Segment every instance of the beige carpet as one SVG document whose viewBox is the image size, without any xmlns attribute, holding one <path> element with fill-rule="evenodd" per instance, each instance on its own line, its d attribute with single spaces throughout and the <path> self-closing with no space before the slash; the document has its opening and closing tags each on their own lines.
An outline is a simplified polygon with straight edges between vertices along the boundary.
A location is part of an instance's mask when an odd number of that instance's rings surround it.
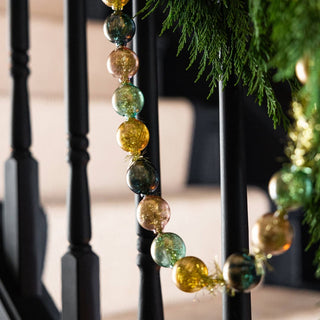
<svg viewBox="0 0 320 320">
<path fill-rule="evenodd" d="M 257 288 L 252 294 L 252 320 L 320 320 L 320 292 L 271 287 Z M 214 297 L 199 294 L 195 296 L 190 296 L 190 303 L 186 304 L 165 305 L 165 320 L 221 320 L 221 294 Z M 106 317 L 102 320 L 132 320 L 137 319 L 137 312 L 122 314 Z"/>
</svg>

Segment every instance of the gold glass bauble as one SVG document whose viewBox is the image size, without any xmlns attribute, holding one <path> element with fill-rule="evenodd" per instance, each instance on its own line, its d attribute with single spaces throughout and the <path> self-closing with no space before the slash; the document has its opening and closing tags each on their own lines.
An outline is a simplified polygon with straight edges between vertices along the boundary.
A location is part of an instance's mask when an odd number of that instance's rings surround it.
<svg viewBox="0 0 320 320">
<path fill-rule="evenodd" d="M 137 55 L 133 51 L 126 47 L 121 46 L 111 52 L 107 60 L 107 66 L 108 70 L 114 77 L 118 78 L 123 82 L 128 81 L 131 77 L 135 75 L 138 70 L 139 66 L 139 61 Z"/>
<path fill-rule="evenodd" d="M 295 72 L 297 77 L 302 84 L 306 84 L 307 80 L 308 82 L 309 72 L 309 62 L 307 58 L 303 58 L 297 61 L 295 68 Z"/>
<path fill-rule="evenodd" d="M 291 246 L 293 238 L 293 229 L 288 219 L 280 215 L 275 214 L 271 213 L 267 213 L 260 218 L 255 224 L 252 230 L 252 243 L 254 247 L 258 249 L 265 254 L 278 255 L 288 250 Z"/>
<path fill-rule="evenodd" d="M 140 225 L 144 228 L 148 230 L 153 231 L 158 233 L 162 231 L 164 227 L 168 222 L 170 218 L 171 214 L 170 212 L 170 208 L 167 202 L 162 198 L 158 196 L 149 195 L 144 197 L 140 202 L 137 208 L 137 219 Z"/>
<path fill-rule="evenodd" d="M 130 118 L 121 124 L 118 129 L 117 134 L 117 141 L 122 149 L 133 154 L 137 154 L 144 149 L 147 145 L 149 141 L 149 132 L 145 124 L 139 120 L 134 118 Z"/>
<path fill-rule="evenodd" d="M 125 5 L 130 1 L 128 0 L 102 0 L 106 5 L 110 7 L 114 10 L 122 10 Z"/>
<path fill-rule="evenodd" d="M 195 292 L 200 290 L 207 285 L 208 274 L 208 270 L 205 264 L 199 259 L 192 256 L 188 256 L 181 259 L 176 262 L 173 268 L 173 280 L 177 287 L 181 290 L 185 292 Z"/>
</svg>

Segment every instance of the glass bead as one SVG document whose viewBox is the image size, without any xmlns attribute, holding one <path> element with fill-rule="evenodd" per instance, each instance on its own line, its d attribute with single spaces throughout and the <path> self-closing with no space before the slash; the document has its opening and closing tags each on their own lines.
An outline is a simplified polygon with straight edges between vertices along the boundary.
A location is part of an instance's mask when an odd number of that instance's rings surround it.
<svg viewBox="0 0 320 320">
<path fill-rule="evenodd" d="M 144 228 L 148 230 L 153 231 L 158 233 L 161 232 L 169 220 L 171 215 L 170 208 L 168 204 L 164 199 L 159 196 L 148 195 L 143 198 L 140 202 L 137 208 L 137 219 L 140 225 Z"/>
<path fill-rule="evenodd" d="M 122 10 L 124 6 L 128 3 L 129 0 L 102 0 L 106 5 L 110 7 L 114 10 Z"/>
<path fill-rule="evenodd" d="M 255 224 L 252 230 L 252 243 L 254 247 L 258 249 L 265 254 L 278 255 L 286 251 L 290 248 L 293 238 L 294 232 L 289 220 L 281 215 L 271 213 L 267 213 L 260 218 Z"/>
<path fill-rule="evenodd" d="M 309 61 L 307 58 L 303 58 L 297 61 L 295 68 L 295 72 L 298 79 L 302 84 L 306 84 L 308 80 L 309 76 Z"/>
<path fill-rule="evenodd" d="M 310 175 L 311 170 L 308 168 L 297 168 L 294 166 L 290 167 L 285 167 L 283 168 L 272 176 L 269 183 L 269 193 L 271 198 L 278 206 L 280 208 L 291 210 L 301 207 L 309 201 L 312 194 L 312 183 Z"/>
<path fill-rule="evenodd" d="M 129 187 L 133 192 L 137 194 L 141 194 L 145 195 L 150 194 L 156 190 L 159 185 L 159 174 L 150 162 L 142 158 L 140 158 L 133 163 L 129 168 L 127 172 L 126 180 Z"/>
<path fill-rule="evenodd" d="M 126 14 L 120 11 L 117 11 L 106 18 L 103 28 L 104 33 L 107 39 L 113 43 L 115 43 L 119 46 L 123 46 L 127 44 L 133 37 L 135 32 L 135 24 L 133 20 Z"/>
<path fill-rule="evenodd" d="M 264 273 L 264 271 L 261 265 L 257 263 L 254 256 L 242 253 L 234 253 L 229 256 L 226 261 L 223 268 L 223 275 L 224 279 L 230 287 L 237 291 L 248 291 L 252 289 L 257 286 L 260 282 Z"/>
<path fill-rule="evenodd" d="M 135 75 L 138 70 L 139 65 L 139 61 L 137 55 L 133 51 L 126 47 L 121 46 L 111 52 L 107 60 L 107 66 L 108 70 L 114 77 L 119 78 L 121 82 L 125 82 L 133 76 Z"/>
<path fill-rule="evenodd" d="M 116 89 L 112 97 L 112 102 L 114 110 L 120 115 L 128 117 L 134 117 L 142 110 L 144 103 L 144 97 L 141 91 L 135 86 L 129 82 L 125 82 L 120 87 Z"/>
<path fill-rule="evenodd" d="M 134 118 L 130 118 L 121 124 L 118 129 L 117 134 L 117 141 L 120 147 L 124 150 L 133 154 L 139 154 L 147 145 L 149 141 L 149 132 L 147 128 L 143 122 Z"/>
<path fill-rule="evenodd" d="M 208 277 L 208 270 L 205 264 L 199 259 L 192 256 L 188 256 L 181 259 L 176 262 L 173 268 L 173 280 L 177 287 L 181 290 L 185 292 L 195 292 L 200 290 L 206 286 Z"/>
<path fill-rule="evenodd" d="M 177 261 L 185 256 L 186 252 L 186 248 L 184 243 L 182 239 L 177 234 L 171 233 L 160 233 L 153 241 L 151 247 L 151 255 L 154 261 L 160 266 L 168 268 L 168 267 L 172 268 Z"/>
</svg>

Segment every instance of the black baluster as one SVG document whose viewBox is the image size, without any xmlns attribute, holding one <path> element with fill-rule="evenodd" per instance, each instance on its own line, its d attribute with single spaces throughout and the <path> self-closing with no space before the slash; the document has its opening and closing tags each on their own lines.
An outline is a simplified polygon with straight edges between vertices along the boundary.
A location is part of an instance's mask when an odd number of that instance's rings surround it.
<svg viewBox="0 0 320 320">
<path fill-rule="evenodd" d="M 29 149 L 31 145 L 31 137 L 27 80 L 29 74 L 28 63 L 29 36 L 28 21 L 28 0 L 10 0 L 9 4 L 10 26 L 11 64 L 11 74 L 13 79 L 12 96 L 12 108 L 11 141 L 12 153 L 5 166 L 5 194 L 3 218 L 3 244 L 5 257 L 8 269 L 13 276 L 21 296 L 32 296 L 41 294 L 41 274 L 43 265 L 44 249 L 46 236 L 45 225 L 45 220 L 39 205 L 38 178 L 38 164 L 32 157 Z"/>
<path fill-rule="evenodd" d="M 219 83 L 219 101 L 220 125 L 221 187 L 222 221 L 222 258 L 225 260 L 231 253 L 241 252 L 245 249 L 248 249 L 248 226 L 247 203 L 247 197 L 245 171 L 245 150 L 243 120 L 243 105 L 241 105 L 242 93 L 241 89 L 234 87 L 234 79 L 231 79 L 224 90 L 222 90 L 222 82 Z M 237 293 L 234 298 L 224 294 L 223 299 L 223 320 L 251 320 L 251 305 L 250 294 Z"/>
<path fill-rule="evenodd" d="M 138 86 L 143 93 L 145 98 L 145 106 L 139 116 L 139 117 L 148 127 L 150 134 L 150 140 L 145 155 L 153 164 L 160 174 L 159 147 L 158 112 L 157 69 L 156 37 L 154 15 L 150 15 L 147 19 L 142 20 L 140 16 L 136 19 L 136 34 L 133 41 L 133 47 L 138 56 L 140 61 L 140 65 L 138 73 L 134 80 L 136 86 Z M 150 254 L 150 246 L 155 236 L 153 233 L 144 229 L 138 224 L 137 228 L 138 240 L 137 245 L 138 253 L 137 263 L 140 270 L 140 284 L 139 303 L 138 320 L 163 320 L 163 310 L 160 280 L 160 268 L 154 262 Z M 135 14 L 145 6 L 145 1 L 141 0 L 135 0 L 133 3 L 133 13 Z M 161 195 L 160 185 L 155 194 Z M 136 198 L 138 204 L 141 199 L 138 195 Z"/>
<path fill-rule="evenodd" d="M 86 31 L 86 19 L 85 0 L 65 0 L 67 49 L 66 55 L 67 65 L 67 73 L 66 77 L 68 118 L 69 150 L 69 161 L 71 169 L 70 186 L 68 197 L 69 219 L 69 240 L 70 244 L 68 252 L 62 257 L 62 316 L 64 320 L 100 320 L 99 267 L 99 260 L 89 244 L 91 237 L 90 203 L 88 183 L 86 170 L 89 157 L 87 150 L 88 140 L 86 136 L 88 132 L 88 101 L 87 78 Z"/>
</svg>

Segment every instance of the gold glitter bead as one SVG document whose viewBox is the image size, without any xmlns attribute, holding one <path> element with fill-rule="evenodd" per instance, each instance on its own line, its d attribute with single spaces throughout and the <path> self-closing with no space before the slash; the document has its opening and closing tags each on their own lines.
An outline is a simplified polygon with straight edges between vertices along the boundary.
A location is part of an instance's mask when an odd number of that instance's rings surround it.
<svg viewBox="0 0 320 320">
<path fill-rule="evenodd" d="M 104 3 L 105 4 L 110 7 L 114 10 L 122 10 L 125 5 L 130 1 L 128 0 L 102 0 Z"/>
<path fill-rule="evenodd" d="M 108 70 L 114 77 L 118 78 L 123 82 L 127 81 L 133 76 L 137 73 L 139 66 L 139 61 L 137 55 L 133 51 L 126 47 L 121 46 L 116 49 L 110 53 L 107 62 L 107 66 Z"/>
<path fill-rule="evenodd" d="M 133 154 L 139 154 L 147 145 L 149 141 L 149 133 L 148 129 L 144 123 L 134 118 L 130 118 L 121 124 L 118 129 L 117 134 L 117 141 L 120 147 L 124 150 Z"/>
<path fill-rule="evenodd" d="M 288 250 L 291 246 L 293 238 L 293 230 L 291 225 L 286 216 L 280 215 L 276 212 L 275 214 L 271 213 L 268 213 L 262 216 L 255 224 L 252 230 L 252 243 L 254 247 L 258 249 L 265 254 L 278 255 L 283 253 Z"/>
<path fill-rule="evenodd" d="M 185 292 L 195 292 L 200 290 L 207 285 L 208 275 L 208 270 L 205 264 L 199 259 L 192 256 L 188 256 L 181 259 L 176 262 L 173 268 L 173 280 L 177 287 L 181 290 Z"/>
<path fill-rule="evenodd" d="M 143 198 L 140 202 L 137 208 L 137 219 L 140 225 L 144 228 L 148 230 L 153 231 L 158 233 L 161 232 L 169 220 L 171 215 L 170 208 L 168 204 L 164 199 L 159 196 L 148 195 Z"/>
<path fill-rule="evenodd" d="M 295 68 L 295 72 L 297 77 L 302 84 L 306 84 L 307 80 L 308 82 L 309 72 L 309 63 L 308 59 L 304 58 L 301 59 L 297 61 Z"/>
</svg>

